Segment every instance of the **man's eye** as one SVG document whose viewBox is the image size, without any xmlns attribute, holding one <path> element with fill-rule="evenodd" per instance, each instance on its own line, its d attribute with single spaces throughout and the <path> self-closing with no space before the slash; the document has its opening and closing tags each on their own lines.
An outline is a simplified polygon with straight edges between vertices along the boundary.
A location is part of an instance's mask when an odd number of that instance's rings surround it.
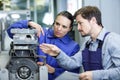
<svg viewBox="0 0 120 80">
<path fill-rule="evenodd" d="M 83 22 L 78 22 L 79 25 L 82 25 Z"/>
</svg>

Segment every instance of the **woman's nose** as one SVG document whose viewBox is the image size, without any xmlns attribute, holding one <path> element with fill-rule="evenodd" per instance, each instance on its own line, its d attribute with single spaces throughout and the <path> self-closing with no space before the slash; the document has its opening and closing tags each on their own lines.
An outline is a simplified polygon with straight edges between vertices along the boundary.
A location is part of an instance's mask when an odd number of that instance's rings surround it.
<svg viewBox="0 0 120 80">
<path fill-rule="evenodd" d="M 61 24 L 58 28 L 58 30 L 61 30 L 62 28 Z"/>
</svg>

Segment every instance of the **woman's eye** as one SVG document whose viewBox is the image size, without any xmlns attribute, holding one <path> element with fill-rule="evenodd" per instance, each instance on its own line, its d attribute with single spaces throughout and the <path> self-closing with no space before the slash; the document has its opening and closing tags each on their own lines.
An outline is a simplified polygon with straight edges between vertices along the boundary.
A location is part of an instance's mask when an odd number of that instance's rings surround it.
<svg viewBox="0 0 120 80">
<path fill-rule="evenodd" d="M 56 25 L 60 25 L 60 24 L 56 22 Z"/>
<path fill-rule="evenodd" d="M 65 26 L 63 26 L 63 28 L 68 28 Z"/>
</svg>

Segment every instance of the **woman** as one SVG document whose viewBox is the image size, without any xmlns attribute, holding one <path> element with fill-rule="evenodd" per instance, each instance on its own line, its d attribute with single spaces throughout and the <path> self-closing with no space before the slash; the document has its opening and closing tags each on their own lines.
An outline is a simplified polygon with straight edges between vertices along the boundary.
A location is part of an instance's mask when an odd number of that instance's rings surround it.
<svg viewBox="0 0 120 80">
<path fill-rule="evenodd" d="M 38 26 L 38 24 L 31 21 L 24 20 L 22 21 L 17 22 L 13 24 L 9 27 L 7 31 L 10 37 L 12 38 L 13 34 L 10 33 L 10 29 L 13 28 L 28 28 L 29 26 L 32 27 L 36 28 L 38 31 L 39 33 L 38 32 L 38 38 L 39 36 L 38 40 L 39 44 L 46 43 L 53 44 L 57 46 L 62 50 L 65 52 L 67 52 L 65 53 L 69 56 L 75 55 L 74 54 L 79 51 L 80 47 L 79 47 L 78 43 L 77 43 L 71 39 L 69 35 L 67 34 L 72 30 L 73 24 L 73 17 L 69 12 L 65 11 L 61 12 L 57 15 L 55 20 L 54 21 L 53 26 L 53 30 L 52 28 L 48 29 L 43 29 L 44 31 L 44 36 L 43 34 L 39 34 L 40 33 L 39 31 L 41 31 L 41 28 L 39 24 Z M 46 64 L 47 62 L 46 66 L 48 67 L 49 77 L 48 75 L 49 79 L 49 80 L 53 80 L 58 76 L 65 71 L 65 69 L 60 67 L 57 63 L 55 59 L 52 57 L 46 54 L 45 55 L 43 51 L 42 53 L 42 51 L 38 46 L 38 55 L 42 55 L 46 56 Z M 41 65 L 43 64 L 41 59 L 39 59 L 37 63 L 37 64 Z M 70 71 L 74 72 L 79 73 L 79 68 L 76 69 Z"/>
</svg>

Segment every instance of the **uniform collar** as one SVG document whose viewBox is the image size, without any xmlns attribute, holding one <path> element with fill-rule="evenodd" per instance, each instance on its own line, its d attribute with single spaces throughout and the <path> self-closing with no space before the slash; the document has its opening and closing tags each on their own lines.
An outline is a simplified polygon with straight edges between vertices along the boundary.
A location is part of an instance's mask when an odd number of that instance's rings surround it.
<svg viewBox="0 0 120 80">
<path fill-rule="evenodd" d="M 103 41 L 104 37 L 107 32 L 105 28 L 103 28 L 97 38 L 99 40 Z"/>
<path fill-rule="evenodd" d="M 90 38 L 88 41 L 88 43 L 93 43 L 97 41 L 103 41 L 104 37 L 107 32 L 105 28 L 104 29 L 103 27 L 101 31 L 97 37 L 98 38 L 94 41 Z"/>
</svg>

